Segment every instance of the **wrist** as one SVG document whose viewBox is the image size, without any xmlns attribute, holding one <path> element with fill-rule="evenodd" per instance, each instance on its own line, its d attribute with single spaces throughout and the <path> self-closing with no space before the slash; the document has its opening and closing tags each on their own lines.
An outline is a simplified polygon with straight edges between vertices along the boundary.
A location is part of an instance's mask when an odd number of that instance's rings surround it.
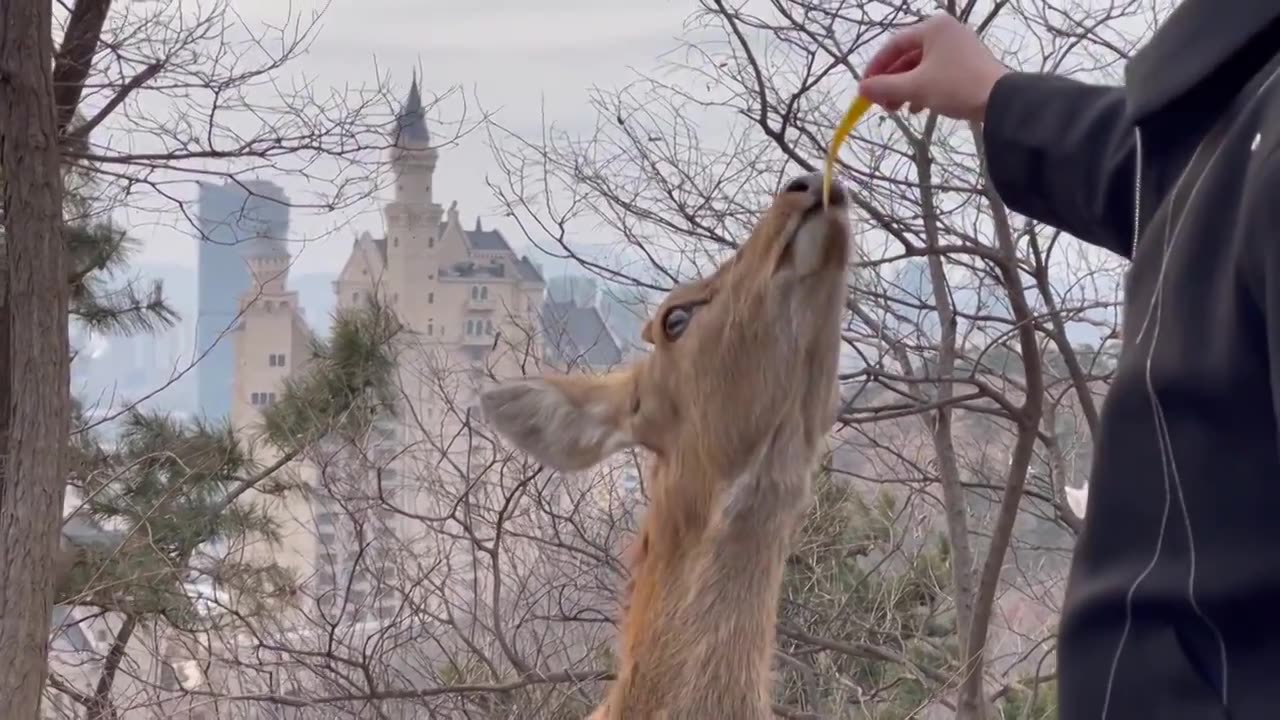
<svg viewBox="0 0 1280 720">
<path fill-rule="evenodd" d="M 973 122 L 981 123 L 985 122 L 987 110 L 996 85 L 1002 79 L 1013 71 L 1002 64 L 993 61 L 991 66 L 985 69 L 981 75 L 979 83 L 978 101 L 974 105 L 966 119 Z"/>
</svg>

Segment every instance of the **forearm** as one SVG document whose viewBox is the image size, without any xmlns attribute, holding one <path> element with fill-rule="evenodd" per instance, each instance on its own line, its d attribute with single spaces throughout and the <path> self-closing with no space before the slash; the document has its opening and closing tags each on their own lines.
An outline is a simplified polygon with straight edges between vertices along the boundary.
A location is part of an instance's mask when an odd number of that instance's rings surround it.
<svg viewBox="0 0 1280 720">
<path fill-rule="evenodd" d="M 1090 85 L 1061 77 L 1023 73 L 1009 73 L 994 85 L 986 110 L 983 134 L 989 171 L 997 192 L 1010 208 L 1033 219 L 1061 229 L 1084 240 L 1127 257 L 1130 253 L 1133 217 L 1135 142 L 1122 89 Z"/>
</svg>

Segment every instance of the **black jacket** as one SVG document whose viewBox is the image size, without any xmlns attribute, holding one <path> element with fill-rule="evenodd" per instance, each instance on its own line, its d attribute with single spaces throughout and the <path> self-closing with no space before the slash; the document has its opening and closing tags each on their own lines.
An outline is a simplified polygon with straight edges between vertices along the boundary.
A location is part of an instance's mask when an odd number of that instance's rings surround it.
<svg viewBox="0 0 1280 720">
<path fill-rule="evenodd" d="M 989 167 L 996 189 L 1012 209 L 1132 259 L 1126 285 L 1121 357 L 1095 442 L 1087 520 L 1077 544 L 1062 617 L 1058 655 L 1061 720 L 1280 719 L 1280 328 L 1280 0 L 1186 0 L 1128 66 L 1125 89 L 1099 87 L 1042 75 L 1010 74 L 998 82 L 990 99 L 984 133 Z"/>
</svg>

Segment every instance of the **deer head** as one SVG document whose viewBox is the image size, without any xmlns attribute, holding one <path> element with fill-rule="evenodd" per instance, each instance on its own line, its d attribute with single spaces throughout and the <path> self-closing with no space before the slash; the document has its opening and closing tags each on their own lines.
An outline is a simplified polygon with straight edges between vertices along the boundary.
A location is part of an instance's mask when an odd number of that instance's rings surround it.
<svg viewBox="0 0 1280 720">
<path fill-rule="evenodd" d="M 509 441 L 544 464 L 565 471 L 583 470 L 628 447 L 651 451 L 650 502 L 638 541 L 620 644 L 618 679 L 596 717 L 732 717 L 747 720 L 769 717 L 769 667 L 781 574 L 792 531 L 809 500 L 809 481 L 819 445 L 832 421 L 837 395 L 837 365 L 850 243 L 846 193 L 837 185 L 824 208 L 821 175 L 811 174 L 789 181 L 736 253 L 711 276 L 676 287 L 642 331 L 653 351 L 630 366 L 608 374 L 529 378 L 503 383 L 481 395 L 484 416 Z"/>
</svg>

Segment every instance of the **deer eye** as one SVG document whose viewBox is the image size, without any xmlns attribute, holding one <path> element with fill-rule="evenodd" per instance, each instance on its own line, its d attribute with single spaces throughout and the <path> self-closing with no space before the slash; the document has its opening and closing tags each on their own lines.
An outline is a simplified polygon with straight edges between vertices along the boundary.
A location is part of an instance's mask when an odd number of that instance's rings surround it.
<svg viewBox="0 0 1280 720">
<path fill-rule="evenodd" d="M 665 315 L 663 321 L 663 328 L 664 334 L 669 341 L 673 341 L 679 338 L 687 328 L 692 315 L 691 308 L 684 306 L 677 306 L 670 309 Z"/>
</svg>

